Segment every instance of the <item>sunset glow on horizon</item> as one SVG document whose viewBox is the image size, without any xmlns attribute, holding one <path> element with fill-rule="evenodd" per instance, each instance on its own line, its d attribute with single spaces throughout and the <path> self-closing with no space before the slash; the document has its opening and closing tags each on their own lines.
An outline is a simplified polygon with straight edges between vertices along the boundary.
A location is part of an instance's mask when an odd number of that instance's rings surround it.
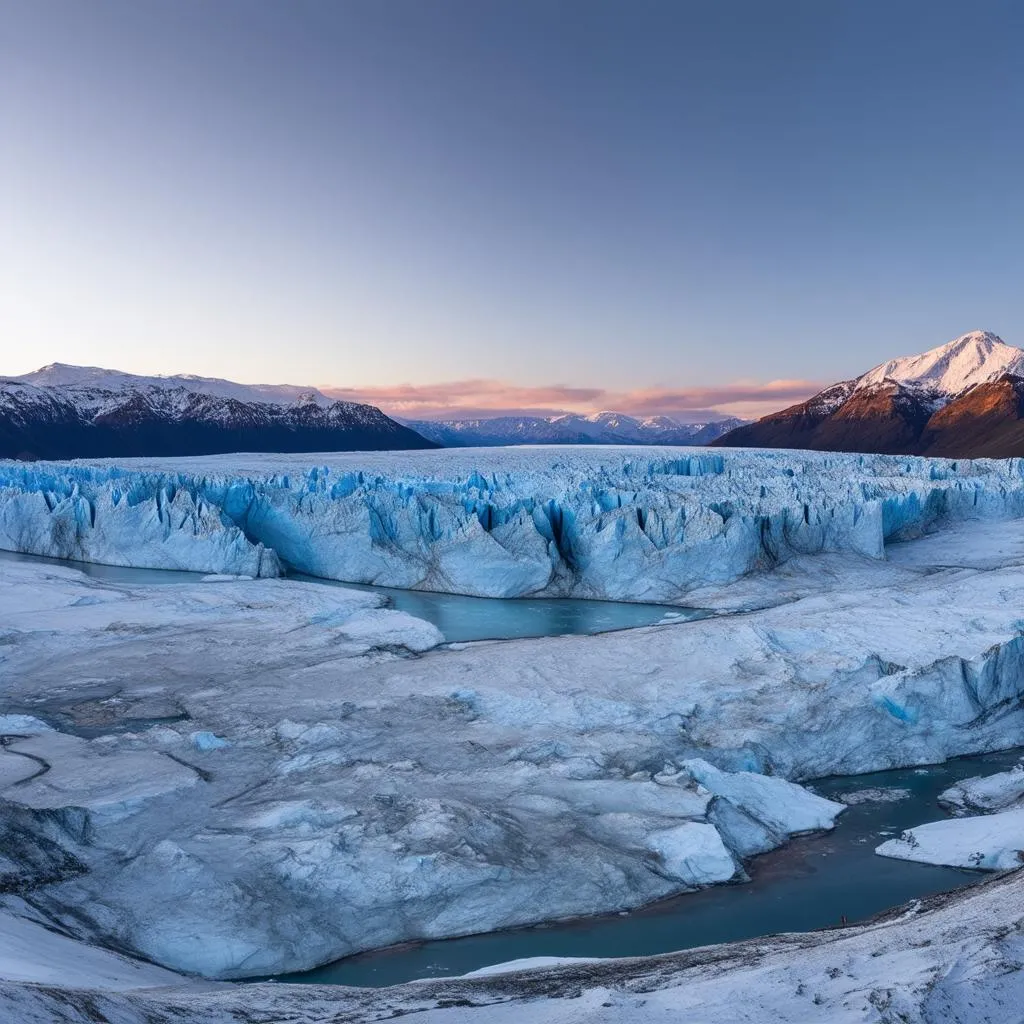
<svg viewBox="0 0 1024 1024">
<path fill-rule="evenodd" d="M 402 414 L 430 416 L 562 411 L 756 415 L 807 397 L 819 383 L 846 379 L 893 355 L 927 350 L 981 324 L 1024 344 L 1019 188 L 1021 61 L 1006 20 L 1024 22 L 1024 12 L 936 3 L 920 18 L 909 5 L 730 2 L 720 4 L 508 3 L 296 0 L 292 3 L 8 0 L 0 43 L 0 126 L 9 158 L 0 164 L 1 375 L 18 375 L 55 360 L 146 374 L 191 373 L 240 381 L 330 386 Z"/>
</svg>

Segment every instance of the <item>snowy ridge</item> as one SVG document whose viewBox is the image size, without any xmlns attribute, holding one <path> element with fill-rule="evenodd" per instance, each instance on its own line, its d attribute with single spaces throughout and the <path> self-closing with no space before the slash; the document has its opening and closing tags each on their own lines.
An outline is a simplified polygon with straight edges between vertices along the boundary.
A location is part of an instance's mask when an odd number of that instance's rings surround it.
<svg viewBox="0 0 1024 1024">
<path fill-rule="evenodd" d="M 180 455 L 244 450 L 287 451 L 424 448 L 432 444 L 372 406 L 330 399 L 316 389 L 287 386 L 243 385 L 223 380 L 190 376 L 144 377 L 98 368 L 53 364 L 19 378 L 0 378 L 0 455 L 29 459 L 157 454 Z"/>
<path fill-rule="evenodd" d="M 19 377 L 0 378 L 0 402 L 5 394 L 35 394 L 40 398 L 55 393 L 67 398 L 80 410 L 91 417 L 101 416 L 118 408 L 134 394 L 143 396 L 159 411 L 178 416 L 193 413 L 199 403 L 224 418 L 231 418 L 236 403 L 276 406 L 314 406 L 353 418 L 358 422 L 369 423 L 383 415 L 374 406 L 331 399 L 315 388 L 284 385 L 247 385 L 216 378 L 207 378 L 191 375 L 143 376 L 95 367 L 83 367 L 54 363 Z M 219 401 L 197 403 L 196 395 Z"/>
<path fill-rule="evenodd" d="M 963 458 L 1007 458 L 1024 456 L 1024 350 L 1009 346 L 991 332 L 974 331 L 922 354 L 889 360 L 854 379 L 835 383 L 807 400 L 737 428 L 710 443 L 722 447 L 777 447 L 844 452 L 865 452 Z"/>
<path fill-rule="evenodd" d="M 136 389 L 163 391 L 183 391 L 242 402 L 255 402 L 279 405 L 312 403 L 325 408 L 336 403 L 315 388 L 287 385 L 248 385 L 217 378 L 208 378 L 191 374 L 143 376 L 97 367 L 77 366 L 59 363 L 52 363 L 24 375 L 8 378 L 0 378 L 0 384 L 15 381 L 46 388 L 75 389 L 87 402 L 90 397 Z M 359 403 L 339 402 L 343 406 L 360 408 Z"/>
<path fill-rule="evenodd" d="M 879 365 L 856 379 L 856 390 L 870 388 L 890 380 L 942 403 L 976 385 L 997 379 L 1005 374 L 1024 375 L 1024 350 L 1008 345 L 992 332 L 972 331 L 926 353 L 893 359 Z"/>
<path fill-rule="evenodd" d="M 822 418 L 839 409 L 851 396 L 858 386 L 858 380 L 839 382 L 830 386 L 808 400 L 806 405 L 809 415 Z"/>
<path fill-rule="evenodd" d="M 709 452 L 705 449 L 580 447 L 557 449 L 481 449 L 408 454 L 339 454 L 303 460 L 292 456 L 217 456 L 185 460 L 125 460 L 120 464 L 0 464 L 0 549 L 121 565 L 273 576 L 285 565 L 321 577 L 380 585 L 497 597 L 540 595 L 677 602 L 699 586 L 724 583 L 800 554 L 841 551 L 882 559 L 886 541 L 916 535 L 945 520 L 1024 514 L 1024 464 L 1021 460 L 960 462 L 939 459 L 766 451 Z"/>
<path fill-rule="evenodd" d="M 444 420 L 404 420 L 406 424 L 427 438 L 448 447 L 479 447 L 532 444 L 662 444 L 675 445 L 706 444 L 747 421 L 734 418 L 689 423 L 667 416 L 635 417 L 620 413 L 606 411 L 587 415 L 566 413 L 555 416 L 510 416 L 487 418 Z"/>
</svg>

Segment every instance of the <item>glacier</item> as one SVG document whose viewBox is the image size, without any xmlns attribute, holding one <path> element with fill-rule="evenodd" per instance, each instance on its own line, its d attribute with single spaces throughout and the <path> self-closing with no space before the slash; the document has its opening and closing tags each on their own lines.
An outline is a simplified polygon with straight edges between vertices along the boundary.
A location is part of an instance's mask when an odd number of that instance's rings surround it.
<svg viewBox="0 0 1024 1024">
<path fill-rule="evenodd" d="M 377 594 L 274 578 L 197 581 L 171 587 L 99 580 L 63 566 L 10 561 L 0 571 L 0 670 L 4 683 L 0 782 L 3 907 L 32 912 L 78 939 L 139 955 L 164 967 L 214 978 L 242 978 L 305 969 L 361 950 L 635 907 L 703 884 L 744 881 L 746 859 L 808 829 L 828 828 L 842 807 L 814 796 L 802 783 L 817 777 L 924 763 L 1018 744 L 1024 725 L 1024 520 L 962 522 L 891 549 L 888 560 L 845 554 L 795 556 L 766 576 L 746 578 L 721 588 L 720 605 L 750 610 L 600 635 L 481 642 L 449 648 L 432 625 L 386 608 Z M 764 577 L 782 597 L 773 607 L 759 605 Z M 990 565 L 983 552 L 1005 552 Z"/>
<path fill-rule="evenodd" d="M 70 567 L 10 560 L 0 570 L 0 912 L 42 922 L 68 936 L 205 978 L 240 979 L 305 969 L 367 949 L 633 908 L 705 884 L 744 883 L 748 859 L 808 830 L 829 829 L 844 806 L 817 797 L 806 784 L 817 777 L 915 765 L 1019 744 L 1024 726 L 1024 526 L 1020 464 L 758 452 L 618 449 L 323 456 L 315 469 L 282 455 L 105 464 L 2 464 L 1 546 L 37 554 L 207 573 L 175 587 L 91 578 Z M 543 593 L 688 601 L 714 614 L 613 633 L 446 645 L 433 625 L 387 607 L 381 595 L 279 578 L 290 567 L 321 575 L 490 594 Z"/>
<path fill-rule="evenodd" d="M 332 454 L 312 457 L 247 455 L 93 463 L 0 463 L 0 549 L 118 565 L 273 578 L 288 569 L 335 580 L 491 597 L 550 596 L 681 603 L 697 588 L 720 585 L 799 556 L 832 552 L 883 558 L 886 543 L 921 535 L 941 523 L 1024 515 L 1024 461 L 952 460 L 794 452 L 588 446 L 576 448 Z"/>
</svg>

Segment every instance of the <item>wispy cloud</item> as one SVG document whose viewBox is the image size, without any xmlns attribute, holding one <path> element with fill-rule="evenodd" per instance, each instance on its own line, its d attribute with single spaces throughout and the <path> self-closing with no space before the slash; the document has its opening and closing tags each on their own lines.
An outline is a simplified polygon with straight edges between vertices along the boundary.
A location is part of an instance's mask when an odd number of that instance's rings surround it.
<svg viewBox="0 0 1024 1024">
<path fill-rule="evenodd" d="M 589 413 L 608 410 L 639 416 L 667 415 L 686 420 L 697 420 L 717 415 L 754 418 L 803 400 L 820 390 L 821 384 L 802 380 L 780 380 L 764 383 L 743 382 L 717 387 L 673 389 L 661 388 L 621 391 L 598 388 L 578 388 L 559 385 L 539 386 L 520 386 L 489 379 L 468 379 L 427 385 L 404 385 L 357 388 L 323 387 L 325 393 L 336 398 L 373 404 L 392 415 L 409 419 L 483 418 L 510 415 L 554 415 L 564 412 Z"/>
</svg>

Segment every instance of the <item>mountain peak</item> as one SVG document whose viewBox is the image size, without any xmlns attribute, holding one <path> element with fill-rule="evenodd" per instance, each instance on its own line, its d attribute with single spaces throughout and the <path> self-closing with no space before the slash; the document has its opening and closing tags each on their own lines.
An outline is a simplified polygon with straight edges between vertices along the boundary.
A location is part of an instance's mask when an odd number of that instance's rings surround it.
<svg viewBox="0 0 1024 1024">
<path fill-rule="evenodd" d="M 71 386 L 95 382 L 118 377 L 118 372 L 95 366 L 80 366 L 59 362 L 52 362 L 41 367 L 36 370 L 13 379 L 20 380 L 30 384 L 56 386 Z"/>
<path fill-rule="evenodd" d="M 219 378 L 206 377 L 193 374 L 168 375 L 162 374 L 147 376 L 92 366 L 80 366 L 55 362 L 11 380 L 43 387 L 81 389 L 92 389 L 98 392 L 118 393 L 134 389 L 156 389 L 162 391 L 181 389 L 192 393 L 244 402 L 283 405 L 294 403 L 301 405 L 315 404 L 325 408 L 335 403 L 316 388 L 305 386 L 244 384 Z"/>
<path fill-rule="evenodd" d="M 937 399 L 950 398 L 975 385 L 993 380 L 1007 373 L 1024 374 L 1024 350 L 1008 345 L 994 333 L 977 330 L 963 335 L 943 345 L 918 355 L 896 358 L 879 365 L 858 378 L 855 386 L 858 390 L 890 380 Z"/>
<path fill-rule="evenodd" d="M 774 447 L 895 454 L 940 455 L 950 457 L 1003 457 L 1024 455 L 1024 350 L 1007 344 L 994 333 L 976 329 L 922 354 L 891 359 L 857 378 L 832 385 L 807 401 L 725 434 L 717 443 L 732 447 Z"/>
</svg>

